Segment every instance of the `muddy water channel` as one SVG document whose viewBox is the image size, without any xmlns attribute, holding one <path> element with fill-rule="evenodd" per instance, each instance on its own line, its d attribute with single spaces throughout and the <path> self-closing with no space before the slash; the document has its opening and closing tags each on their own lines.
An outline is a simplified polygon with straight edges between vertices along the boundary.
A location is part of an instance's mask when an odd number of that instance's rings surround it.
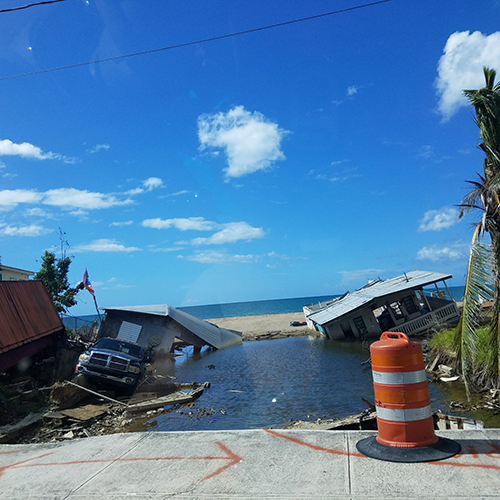
<svg viewBox="0 0 500 500">
<path fill-rule="evenodd" d="M 357 414 L 367 408 L 361 398 L 373 402 L 374 398 L 370 363 L 363 364 L 369 357 L 369 350 L 358 342 L 337 342 L 321 338 L 300 337 L 276 340 L 245 342 L 240 346 L 197 354 L 188 353 L 176 359 L 175 363 L 164 363 L 163 373 L 175 376 L 177 382 L 210 382 L 211 386 L 190 407 L 185 406 L 152 418 L 145 427 L 151 431 L 250 429 L 266 427 L 296 420 L 315 420 L 319 418 L 334 418 Z M 464 400 L 464 394 L 459 384 L 429 384 L 432 408 L 446 413 L 482 419 L 488 427 L 500 426 L 500 418 L 491 420 L 491 415 L 466 412 L 449 407 L 451 401 Z"/>
</svg>

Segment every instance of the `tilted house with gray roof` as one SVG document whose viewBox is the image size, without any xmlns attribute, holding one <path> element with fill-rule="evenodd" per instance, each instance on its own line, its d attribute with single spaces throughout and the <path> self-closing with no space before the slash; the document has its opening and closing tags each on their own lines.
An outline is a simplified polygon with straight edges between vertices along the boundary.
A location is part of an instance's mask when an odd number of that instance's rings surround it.
<svg viewBox="0 0 500 500">
<path fill-rule="evenodd" d="M 449 291 L 445 280 L 452 278 L 449 274 L 421 271 L 412 271 L 392 279 L 371 281 L 363 287 L 353 292 L 348 292 L 340 297 L 320 303 L 304 306 L 303 310 L 309 327 L 318 331 L 328 338 L 336 339 L 376 337 L 385 331 L 403 332 L 409 336 L 424 333 L 432 328 L 458 321 L 459 313 L 457 306 Z M 433 284 L 436 290 L 431 293 L 423 288 Z M 439 283 L 443 286 L 440 290 Z"/>
<path fill-rule="evenodd" d="M 98 338 L 107 337 L 119 338 L 137 343 L 146 348 L 153 348 L 155 353 L 167 353 L 172 351 L 173 342 L 176 338 L 187 344 L 200 348 L 206 345 L 219 349 L 241 344 L 242 340 L 241 333 L 233 330 L 224 329 L 168 305 L 163 304 L 159 305 L 124 307 L 103 308 L 106 312 L 98 334 Z"/>
</svg>

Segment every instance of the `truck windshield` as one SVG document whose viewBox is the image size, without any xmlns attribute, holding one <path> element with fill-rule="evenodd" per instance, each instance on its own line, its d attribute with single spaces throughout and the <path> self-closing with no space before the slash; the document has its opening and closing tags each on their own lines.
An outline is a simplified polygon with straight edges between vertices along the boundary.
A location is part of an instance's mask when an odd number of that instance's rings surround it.
<svg viewBox="0 0 500 500">
<path fill-rule="evenodd" d="M 96 343 L 94 347 L 116 351 L 125 353 L 138 358 L 142 358 L 143 350 L 141 346 L 133 344 L 128 342 L 120 341 L 115 339 L 103 338 Z"/>
</svg>

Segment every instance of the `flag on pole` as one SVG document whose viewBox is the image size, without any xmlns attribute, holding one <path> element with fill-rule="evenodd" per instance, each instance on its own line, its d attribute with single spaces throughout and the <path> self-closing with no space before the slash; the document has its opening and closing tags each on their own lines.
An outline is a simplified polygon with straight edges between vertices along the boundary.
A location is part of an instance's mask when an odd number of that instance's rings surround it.
<svg viewBox="0 0 500 500">
<path fill-rule="evenodd" d="M 86 268 L 83 277 L 83 281 L 82 279 L 85 288 L 95 297 L 95 293 L 94 291 L 88 275 L 87 269 Z"/>
</svg>

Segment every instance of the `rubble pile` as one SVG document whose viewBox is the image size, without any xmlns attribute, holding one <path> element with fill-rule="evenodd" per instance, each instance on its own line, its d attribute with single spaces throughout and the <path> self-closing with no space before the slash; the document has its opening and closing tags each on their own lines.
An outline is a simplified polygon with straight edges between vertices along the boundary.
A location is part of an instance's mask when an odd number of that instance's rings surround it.
<svg viewBox="0 0 500 500">
<path fill-rule="evenodd" d="M 78 384 L 68 381 L 57 383 L 50 388 L 50 395 L 47 399 L 46 413 L 32 414 L 15 424 L 0 427 L 0 443 L 22 443 L 55 442 L 129 431 L 137 421 L 146 421 L 156 415 L 176 409 L 190 404 L 211 386 L 208 382 L 202 384 L 196 383 L 184 384 L 172 382 L 171 378 L 159 377 L 151 377 L 146 380 L 142 387 L 148 391 L 148 381 L 156 392 L 139 391 L 131 397 L 115 395 L 114 391 L 106 390 L 95 391 L 84 377 L 78 378 Z"/>
</svg>

